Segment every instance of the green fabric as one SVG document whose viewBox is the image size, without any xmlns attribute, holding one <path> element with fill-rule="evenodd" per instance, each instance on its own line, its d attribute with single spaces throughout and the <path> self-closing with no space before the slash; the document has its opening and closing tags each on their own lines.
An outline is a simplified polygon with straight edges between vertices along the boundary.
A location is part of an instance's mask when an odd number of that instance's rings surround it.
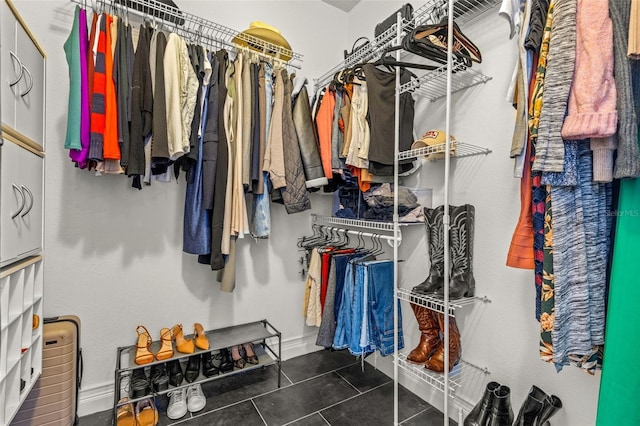
<svg viewBox="0 0 640 426">
<path fill-rule="evenodd" d="M 69 35 L 64 44 L 64 49 L 67 62 L 69 69 L 69 92 L 67 122 L 66 134 L 64 148 L 71 149 L 82 150 L 80 138 L 81 118 L 81 85 L 82 83 L 81 74 L 79 28 L 79 19 L 80 7 L 76 5 L 74 16 L 73 26 Z"/>
<path fill-rule="evenodd" d="M 638 302 L 640 298 L 638 247 L 640 240 L 640 179 L 621 180 L 618 209 L 615 213 L 617 218 L 607 314 L 604 354 L 597 417 L 597 426 L 613 426 L 640 425 L 640 404 L 638 400 L 640 393 L 640 364 L 634 359 L 640 348 L 640 322 L 638 314 Z"/>
</svg>

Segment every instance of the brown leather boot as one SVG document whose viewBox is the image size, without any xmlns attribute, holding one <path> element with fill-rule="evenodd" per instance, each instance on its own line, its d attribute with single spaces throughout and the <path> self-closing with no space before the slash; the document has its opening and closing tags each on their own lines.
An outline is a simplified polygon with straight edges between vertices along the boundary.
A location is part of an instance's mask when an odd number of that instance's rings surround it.
<svg viewBox="0 0 640 426">
<path fill-rule="evenodd" d="M 459 331 L 454 317 L 449 317 L 449 371 L 459 362 L 461 355 L 461 340 Z M 425 367 L 433 371 L 444 373 L 444 341 L 441 340 L 436 350 L 429 360 L 426 362 Z M 444 314 L 434 312 L 433 316 L 437 318 L 440 333 L 444 336 Z"/>
<path fill-rule="evenodd" d="M 439 327 L 433 311 L 425 307 L 412 303 L 410 303 L 417 321 L 421 335 L 419 344 L 411 351 L 407 357 L 407 361 L 416 364 L 425 364 L 429 358 L 437 348 L 440 341 L 439 332 Z"/>
</svg>

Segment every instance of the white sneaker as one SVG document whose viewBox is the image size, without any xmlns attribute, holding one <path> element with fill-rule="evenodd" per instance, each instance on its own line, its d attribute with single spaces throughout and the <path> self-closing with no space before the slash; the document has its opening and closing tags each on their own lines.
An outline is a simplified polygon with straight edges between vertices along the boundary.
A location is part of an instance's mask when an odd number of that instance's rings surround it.
<svg viewBox="0 0 640 426">
<path fill-rule="evenodd" d="M 205 407 L 206 403 L 206 399 L 204 395 L 200 384 L 196 384 L 188 387 L 187 392 L 187 407 L 190 412 L 196 412 L 201 410 Z"/>
<path fill-rule="evenodd" d="M 169 404 L 167 408 L 167 418 L 174 420 L 182 418 L 187 412 L 186 392 L 186 388 L 182 388 L 169 392 L 168 394 L 170 397 Z"/>
</svg>

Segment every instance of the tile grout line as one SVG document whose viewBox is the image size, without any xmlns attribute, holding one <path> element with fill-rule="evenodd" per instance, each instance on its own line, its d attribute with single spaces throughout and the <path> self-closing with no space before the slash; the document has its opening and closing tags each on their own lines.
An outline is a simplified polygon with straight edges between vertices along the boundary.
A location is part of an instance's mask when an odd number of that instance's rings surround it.
<svg viewBox="0 0 640 426">
<path fill-rule="evenodd" d="M 324 417 L 320 411 L 318 411 L 318 413 L 323 420 L 327 423 L 327 425 L 331 426 L 331 423 Z"/>
<path fill-rule="evenodd" d="M 293 384 L 293 382 L 286 374 L 281 368 L 280 370 L 282 375 L 289 381 L 292 386 Z"/>
<path fill-rule="evenodd" d="M 411 416 L 404 420 L 399 423 L 400 425 L 407 422 L 408 421 L 432 409 L 432 407 L 431 406 Z"/>
<path fill-rule="evenodd" d="M 263 422 L 265 426 L 269 426 L 268 425 L 266 421 L 255 403 L 252 398 L 251 401 L 251 402 L 254 408 L 259 415 Z"/>
<path fill-rule="evenodd" d="M 333 373 L 334 373 L 348 384 L 355 390 L 360 394 L 362 394 L 362 392 L 352 384 L 343 376 L 336 370 L 334 370 Z"/>
</svg>

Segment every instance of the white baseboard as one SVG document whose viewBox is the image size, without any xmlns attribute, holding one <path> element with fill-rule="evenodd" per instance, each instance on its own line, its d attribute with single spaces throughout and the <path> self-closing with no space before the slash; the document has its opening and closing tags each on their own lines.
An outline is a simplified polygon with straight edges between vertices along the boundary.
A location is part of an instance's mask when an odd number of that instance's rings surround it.
<svg viewBox="0 0 640 426">
<path fill-rule="evenodd" d="M 113 409 L 114 395 L 114 383 L 110 382 L 88 388 L 84 387 L 79 390 L 78 413 L 80 417 L 102 411 Z M 300 337 L 284 340 L 282 340 L 282 360 L 285 360 L 317 351 L 323 349 L 315 345 L 317 333 L 311 333 Z M 273 342 L 269 342 L 273 350 L 277 352 L 277 341 Z"/>
</svg>

